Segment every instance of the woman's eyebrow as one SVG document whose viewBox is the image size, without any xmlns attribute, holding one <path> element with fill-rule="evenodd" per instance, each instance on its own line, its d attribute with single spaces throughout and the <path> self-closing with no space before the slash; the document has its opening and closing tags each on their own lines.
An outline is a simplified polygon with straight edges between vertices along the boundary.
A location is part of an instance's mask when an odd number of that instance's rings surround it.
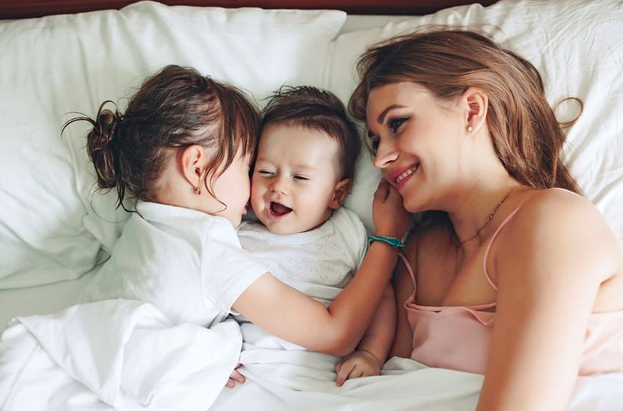
<svg viewBox="0 0 623 411">
<path fill-rule="evenodd" d="M 382 111 L 377 118 L 377 122 L 380 124 L 382 124 L 385 118 L 385 117 L 390 110 L 397 108 L 404 108 L 404 106 L 396 104 L 393 104 L 389 106 Z"/>
</svg>

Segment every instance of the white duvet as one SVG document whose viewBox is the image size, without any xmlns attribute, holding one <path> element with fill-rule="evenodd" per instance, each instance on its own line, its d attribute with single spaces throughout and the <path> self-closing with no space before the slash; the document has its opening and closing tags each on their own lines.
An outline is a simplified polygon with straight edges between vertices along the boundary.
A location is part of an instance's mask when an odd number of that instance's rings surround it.
<svg viewBox="0 0 623 411">
<path fill-rule="evenodd" d="M 0 406 L 3 411 L 152 410 L 252 410 L 256 411 L 321 410 L 389 410 L 468 411 L 474 409 L 482 381 L 481 375 L 427 367 L 408 359 L 392 358 L 385 366 L 382 375 L 349 380 L 342 388 L 335 387 L 333 369 L 336 357 L 302 350 L 248 347 L 240 355 L 241 335 L 237 323 L 228 320 L 209 329 L 190 324 L 175 326 L 154 306 L 137 301 L 118 299 L 77 305 L 51 315 L 18 317 L 3 333 L 0 339 Z M 623 407 L 623 373 L 579 378 L 569 409 L 575 411 L 620 411 Z M 222 388 L 238 360 L 244 365 L 239 369 L 247 376 L 247 381 L 233 389 Z"/>
<path fill-rule="evenodd" d="M 0 408 L 6 411 L 46 410 L 55 411 L 115 409 L 122 410 L 207 410 L 223 387 L 238 359 L 241 347 L 241 335 L 237 324 L 232 321 L 223 322 L 209 329 L 191 324 L 174 326 L 155 306 L 137 301 L 117 299 L 78 305 L 51 315 L 19 317 L 4 331 L 0 340 Z"/>
</svg>

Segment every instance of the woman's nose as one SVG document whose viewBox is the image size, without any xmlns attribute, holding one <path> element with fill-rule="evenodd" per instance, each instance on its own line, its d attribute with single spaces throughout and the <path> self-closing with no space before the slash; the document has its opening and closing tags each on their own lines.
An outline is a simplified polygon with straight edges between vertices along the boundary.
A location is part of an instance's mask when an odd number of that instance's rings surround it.
<svg viewBox="0 0 623 411">
<path fill-rule="evenodd" d="M 375 156 L 373 160 L 373 163 L 376 168 L 382 169 L 386 167 L 392 163 L 396 160 L 398 154 L 396 150 L 395 145 L 392 141 L 387 141 L 387 139 L 384 139 L 379 142 Z"/>
</svg>

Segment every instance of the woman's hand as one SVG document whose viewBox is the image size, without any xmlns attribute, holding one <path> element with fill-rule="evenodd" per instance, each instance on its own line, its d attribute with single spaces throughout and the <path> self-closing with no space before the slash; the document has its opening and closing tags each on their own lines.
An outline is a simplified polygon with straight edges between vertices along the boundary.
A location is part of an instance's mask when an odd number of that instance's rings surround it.
<svg viewBox="0 0 623 411">
<path fill-rule="evenodd" d="M 402 239 L 406 234 L 411 222 L 411 214 L 404 209 L 402 196 L 386 180 L 382 179 L 379 184 L 377 189 L 374 194 L 373 205 L 373 219 L 377 235 Z"/>
</svg>

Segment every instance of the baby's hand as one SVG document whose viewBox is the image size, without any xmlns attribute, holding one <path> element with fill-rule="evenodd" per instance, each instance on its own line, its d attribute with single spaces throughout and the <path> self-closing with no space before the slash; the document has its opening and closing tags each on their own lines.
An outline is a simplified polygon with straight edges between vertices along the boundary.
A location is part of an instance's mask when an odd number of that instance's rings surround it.
<svg viewBox="0 0 623 411">
<path fill-rule="evenodd" d="M 386 180 L 381 180 L 377 189 L 374 194 L 373 207 L 373 218 L 377 235 L 397 238 L 402 239 L 406 233 L 409 227 L 411 219 L 411 214 L 406 211 L 403 206 L 403 199 L 396 189 L 391 186 Z"/>
<path fill-rule="evenodd" d="M 228 388 L 232 388 L 235 386 L 236 382 L 240 384 L 244 383 L 247 379 L 238 371 L 237 370 L 241 365 L 242 364 L 238 363 L 235 368 L 232 372 L 226 384 L 227 389 Z"/>
<path fill-rule="evenodd" d="M 380 360 L 370 352 L 363 350 L 355 351 L 346 357 L 343 358 L 335 367 L 337 375 L 336 384 L 338 387 L 342 386 L 347 379 L 368 376 L 379 375 L 382 364 Z"/>
</svg>

